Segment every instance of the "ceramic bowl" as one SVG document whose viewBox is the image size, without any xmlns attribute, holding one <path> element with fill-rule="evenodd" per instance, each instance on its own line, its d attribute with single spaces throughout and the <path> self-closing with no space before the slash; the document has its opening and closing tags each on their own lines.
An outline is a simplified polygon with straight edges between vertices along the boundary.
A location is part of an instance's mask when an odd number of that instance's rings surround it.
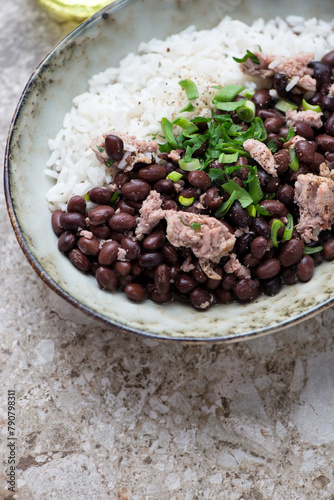
<svg viewBox="0 0 334 500">
<path fill-rule="evenodd" d="M 20 100 L 10 129 L 6 153 L 5 170 L 5 190 L 9 214 L 18 240 L 27 258 L 40 277 L 55 291 L 72 304 L 94 317 L 103 321 L 113 329 L 129 331 L 149 337 L 197 342 L 223 342 L 240 340 L 273 332 L 306 319 L 332 305 L 334 298 L 334 262 L 328 262 L 316 268 L 314 277 L 310 282 L 285 288 L 275 297 L 260 297 L 253 303 L 246 305 L 235 304 L 213 307 L 205 312 L 199 312 L 185 305 L 173 303 L 160 306 L 149 301 L 139 304 L 130 302 L 123 293 L 106 293 L 99 289 L 94 278 L 79 272 L 57 249 L 57 239 L 52 230 L 45 195 L 52 183 L 44 174 L 45 164 L 49 156 L 48 139 L 53 138 L 61 127 L 64 115 L 71 107 L 73 97 L 85 91 L 92 75 L 118 63 L 129 51 L 136 51 L 139 43 L 155 37 L 163 38 L 194 23 L 199 29 L 212 27 L 226 14 L 250 23 L 259 16 L 269 19 L 277 15 L 301 14 L 299 8 L 286 1 L 276 2 L 229 0 L 118 0 L 95 15 L 70 34 L 49 53 L 30 78 Z M 303 1 L 303 17 L 315 16 L 326 19 L 333 19 L 334 7 L 330 0 L 316 4 L 311 0 Z"/>
</svg>

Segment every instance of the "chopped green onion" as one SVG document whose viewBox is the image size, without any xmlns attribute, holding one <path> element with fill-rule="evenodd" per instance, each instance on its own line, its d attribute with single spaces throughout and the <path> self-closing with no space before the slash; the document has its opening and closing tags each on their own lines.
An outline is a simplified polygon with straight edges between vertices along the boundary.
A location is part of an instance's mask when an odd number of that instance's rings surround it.
<svg viewBox="0 0 334 500">
<path fill-rule="evenodd" d="M 247 100 L 245 104 L 241 107 L 237 109 L 237 114 L 240 119 L 244 122 L 247 123 L 251 122 L 254 118 L 255 116 L 255 112 L 256 108 L 254 103 L 252 101 L 248 100 Z"/>
<path fill-rule="evenodd" d="M 173 126 L 171 122 L 166 118 L 164 116 L 161 121 L 161 128 L 167 141 L 173 148 L 178 149 L 179 145 L 176 140 L 173 133 Z"/>
<path fill-rule="evenodd" d="M 305 246 L 304 249 L 304 254 L 309 255 L 320 252 L 323 250 L 323 246 L 311 247 Z"/>
<path fill-rule="evenodd" d="M 277 236 L 277 234 L 280 228 L 284 226 L 283 222 L 277 219 L 275 219 L 272 224 L 271 227 L 271 238 L 272 242 L 275 247 L 278 247 Z"/>
<path fill-rule="evenodd" d="M 97 145 L 98 146 L 96 146 L 99 152 L 102 153 L 104 152 L 104 148 L 101 147 Z"/>
<path fill-rule="evenodd" d="M 116 161 L 111 158 L 109 158 L 105 163 L 106 167 L 111 167 L 115 162 Z"/>
<path fill-rule="evenodd" d="M 114 192 L 109 203 L 111 206 L 116 202 L 119 197 L 119 192 L 115 191 L 117 192 Z"/>
<path fill-rule="evenodd" d="M 241 187 L 233 181 L 228 181 L 228 182 L 222 185 L 222 188 L 230 194 L 231 194 L 235 191 L 237 195 L 237 198 L 243 208 L 245 208 L 249 205 L 253 203 L 253 200 L 251 196 L 245 189 Z"/>
<path fill-rule="evenodd" d="M 189 224 L 184 221 L 181 217 L 179 217 L 180 221 L 186 226 L 187 226 L 191 227 L 194 231 L 198 231 L 201 227 L 201 224 L 199 223 L 195 223 L 197 222 Z"/>
<path fill-rule="evenodd" d="M 282 235 L 283 240 L 287 241 L 291 239 L 294 227 L 293 218 L 291 214 L 289 213 L 287 216 L 288 223 L 287 224 L 285 227 L 284 231 L 283 236 Z"/>
<path fill-rule="evenodd" d="M 282 112 L 286 113 L 289 109 L 296 110 L 298 110 L 298 106 L 293 103 L 293 102 L 286 100 L 280 99 L 280 101 L 279 99 L 275 105 L 275 108 Z"/>
<path fill-rule="evenodd" d="M 181 169 L 186 171 L 190 171 L 197 170 L 201 169 L 201 165 L 199 159 L 193 159 L 189 162 L 186 161 L 182 159 L 178 162 Z"/>
<path fill-rule="evenodd" d="M 237 162 L 239 154 L 240 153 L 236 152 L 232 154 L 228 154 L 222 153 L 219 157 L 218 162 L 224 164 L 232 163 Z"/>
<path fill-rule="evenodd" d="M 181 205 L 186 206 L 191 206 L 194 201 L 194 197 L 189 198 L 183 197 L 181 194 L 178 199 Z"/>
<path fill-rule="evenodd" d="M 246 98 L 251 99 L 254 95 L 255 92 L 248 89 L 246 89 L 243 93 L 242 91 L 242 95 Z"/>
<path fill-rule="evenodd" d="M 189 133 L 187 134 L 191 134 L 197 131 L 198 129 L 198 127 L 193 123 L 185 118 L 181 117 L 177 117 L 172 123 L 174 125 L 176 125 L 184 129 Z"/>
<path fill-rule="evenodd" d="M 178 81 L 179 84 L 185 91 L 189 100 L 193 100 L 198 98 L 199 97 L 199 93 L 196 85 L 193 81 L 189 79 L 186 79 L 179 82 Z"/>
<path fill-rule="evenodd" d="M 234 202 L 237 198 L 237 194 L 236 191 L 233 191 L 231 195 L 227 201 L 222 203 L 218 208 L 215 213 L 215 217 L 217 218 L 221 218 L 222 217 L 229 211 L 232 206 Z"/>
<path fill-rule="evenodd" d="M 321 107 L 318 105 L 312 105 L 308 103 L 304 98 L 302 101 L 302 106 L 304 111 L 309 110 L 321 113 L 322 111 Z"/>
<path fill-rule="evenodd" d="M 174 171 L 172 172 L 165 177 L 173 181 L 174 182 L 175 182 L 179 181 L 182 177 L 183 175 L 181 173 Z"/>
<path fill-rule="evenodd" d="M 195 108 L 191 102 L 188 102 L 188 103 L 185 107 L 180 110 L 180 113 L 187 112 L 192 112 L 196 109 Z"/>
<path fill-rule="evenodd" d="M 256 217 L 257 214 L 256 207 L 252 204 L 246 207 L 246 208 L 248 212 L 251 217 Z"/>
<path fill-rule="evenodd" d="M 246 88 L 244 86 L 236 85 L 228 85 L 224 87 L 213 87 L 220 89 L 220 90 L 216 96 L 214 97 L 213 102 L 230 102 Z"/>
<path fill-rule="evenodd" d="M 287 135 L 286 136 L 284 140 L 284 142 L 288 142 L 291 138 L 295 136 L 296 134 L 294 130 L 291 126 L 289 126 L 289 130 Z"/>
<path fill-rule="evenodd" d="M 294 148 L 291 145 L 288 150 L 289 154 L 290 163 L 289 164 L 290 169 L 294 171 L 298 171 L 299 167 L 299 161 L 296 153 Z"/>
<path fill-rule="evenodd" d="M 238 63 L 242 63 L 246 62 L 246 61 L 249 57 L 251 61 L 256 64 L 260 64 L 260 62 L 257 56 L 253 53 L 247 49 L 246 52 L 246 53 L 243 58 L 232 57 Z"/>
<path fill-rule="evenodd" d="M 248 167 L 250 168 L 249 181 L 248 180 L 249 187 L 249 192 L 251 196 L 254 203 L 257 204 L 263 197 L 263 192 L 261 188 L 260 182 L 257 170 L 258 169 L 254 166 L 255 167 Z"/>
<path fill-rule="evenodd" d="M 234 111 L 243 106 L 244 106 L 247 101 L 247 99 L 243 99 L 238 101 L 229 102 L 225 102 L 217 101 L 213 99 L 212 103 L 220 110 L 228 112 Z"/>
<path fill-rule="evenodd" d="M 90 199 L 88 193 L 87 193 L 83 196 L 86 201 L 90 201 Z"/>
<path fill-rule="evenodd" d="M 268 211 L 262 206 L 257 204 L 256 206 L 255 204 L 256 212 L 258 217 L 261 216 L 268 216 L 270 215 Z"/>
</svg>

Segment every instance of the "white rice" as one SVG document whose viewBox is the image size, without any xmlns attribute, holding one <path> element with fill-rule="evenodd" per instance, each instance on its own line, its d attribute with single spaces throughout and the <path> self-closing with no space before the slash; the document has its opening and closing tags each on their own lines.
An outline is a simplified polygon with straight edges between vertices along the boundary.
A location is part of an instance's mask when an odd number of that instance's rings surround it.
<svg viewBox="0 0 334 500">
<path fill-rule="evenodd" d="M 57 181 L 47 194 L 47 199 L 52 210 L 57 208 L 64 209 L 69 198 L 75 194 L 83 195 L 94 186 L 106 185 L 111 182 L 111 170 L 99 163 L 90 147 L 92 140 L 98 136 L 115 128 L 128 134 L 150 139 L 159 132 L 161 119 L 165 116 L 171 120 L 177 116 L 181 108 L 187 104 L 186 94 L 178 84 L 179 80 L 190 78 L 196 82 L 200 95 L 193 114 L 183 113 L 185 117 L 202 114 L 207 116 L 213 94 L 217 92 L 211 86 L 243 83 L 249 88 L 255 88 L 255 80 L 241 73 L 239 66 L 231 57 L 242 57 L 247 49 L 255 50 L 259 44 L 264 52 L 280 55 L 290 55 L 300 52 L 312 52 L 316 60 L 334 48 L 334 20 L 330 23 L 315 19 L 305 20 L 301 17 L 291 16 L 285 20 L 278 18 L 265 22 L 260 18 L 250 26 L 226 16 L 215 29 L 198 31 L 193 26 L 164 40 L 154 39 L 147 43 L 140 44 L 137 54 L 130 53 L 117 68 L 111 68 L 94 76 L 89 82 L 89 91 L 76 97 L 73 101 L 73 107 L 64 117 L 63 127 L 54 139 L 49 141 L 50 155 L 45 173 Z"/>
</svg>

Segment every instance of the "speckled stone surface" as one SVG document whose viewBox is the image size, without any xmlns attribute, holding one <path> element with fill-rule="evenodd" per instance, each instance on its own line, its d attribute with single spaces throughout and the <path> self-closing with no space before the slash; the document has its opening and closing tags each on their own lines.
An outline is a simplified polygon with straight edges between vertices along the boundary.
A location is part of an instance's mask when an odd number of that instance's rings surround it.
<svg viewBox="0 0 334 500">
<path fill-rule="evenodd" d="M 285 500 L 334 499 L 333 457 L 334 453 L 334 311 L 330 310 L 292 329 L 252 341 L 224 346 L 184 346 L 160 343 L 115 333 L 72 308 L 44 285 L 26 261 L 7 218 L 2 186 L 0 204 L 2 225 L 0 302 L 2 317 L 0 326 L 1 344 L 1 469 L 0 498 L 39 499 L 203 500 Z M 0 23 L 0 129 L 1 151 L 3 155 L 7 131 L 17 101 L 28 77 L 42 56 L 69 30 L 69 26 L 56 24 L 31 0 L 12 0 L 1 4 Z M 9 492 L 6 481 L 8 451 L 7 444 L 7 390 L 15 388 L 17 399 L 17 447 L 16 494 Z"/>
</svg>

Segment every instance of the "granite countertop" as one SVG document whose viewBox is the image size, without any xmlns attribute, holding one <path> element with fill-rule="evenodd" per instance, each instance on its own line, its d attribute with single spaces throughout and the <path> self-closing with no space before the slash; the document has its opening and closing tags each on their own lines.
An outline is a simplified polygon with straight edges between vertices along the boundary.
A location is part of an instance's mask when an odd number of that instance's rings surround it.
<svg viewBox="0 0 334 500">
<path fill-rule="evenodd" d="M 0 499 L 40 499 L 203 500 L 285 500 L 334 499 L 333 457 L 334 453 L 334 310 L 330 309 L 298 326 L 273 335 L 246 342 L 221 346 L 181 346 L 176 343 L 168 344 L 116 333 L 71 307 L 49 289 L 37 276 L 26 260 L 16 240 L 8 219 L 1 186 L 0 204 L 2 225 L 0 305 L 2 313 L 1 332 L 1 461 Z M 0 72 L 1 150 L 3 155 L 6 136 L 15 106 L 28 77 L 42 56 L 69 31 L 71 26 L 54 22 L 31 0 L 12 0 L 0 8 Z M 7 390 L 16 390 L 17 425 L 15 494 L 8 490 L 8 469 Z"/>
</svg>

